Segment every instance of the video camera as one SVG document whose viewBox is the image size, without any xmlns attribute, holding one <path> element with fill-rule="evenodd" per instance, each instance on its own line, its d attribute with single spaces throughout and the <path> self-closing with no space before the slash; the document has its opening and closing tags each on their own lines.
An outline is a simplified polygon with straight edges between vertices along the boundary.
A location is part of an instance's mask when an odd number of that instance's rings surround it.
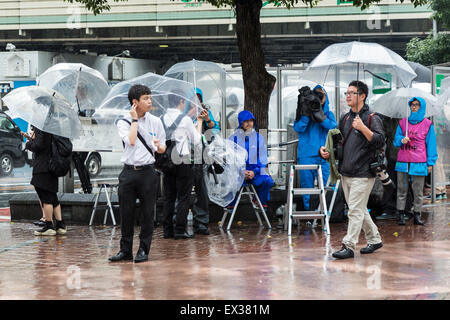
<svg viewBox="0 0 450 320">
<path fill-rule="evenodd" d="M 371 172 L 377 175 L 384 187 L 385 186 L 392 185 L 393 188 L 397 188 L 396 187 L 393 181 L 391 180 L 389 175 L 386 170 L 387 166 L 387 161 L 385 157 L 383 152 L 382 152 L 378 150 L 376 152 L 375 161 L 369 165 L 370 167 Z"/>
<path fill-rule="evenodd" d="M 304 86 L 298 90 L 299 92 L 297 104 L 296 117 L 297 122 L 301 117 L 303 115 L 310 117 L 314 121 L 319 123 L 325 121 L 326 117 L 321 106 L 321 102 L 323 99 L 325 94 L 321 91 L 317 89 L 313 91 L 310 87 Z"/>
</svg>

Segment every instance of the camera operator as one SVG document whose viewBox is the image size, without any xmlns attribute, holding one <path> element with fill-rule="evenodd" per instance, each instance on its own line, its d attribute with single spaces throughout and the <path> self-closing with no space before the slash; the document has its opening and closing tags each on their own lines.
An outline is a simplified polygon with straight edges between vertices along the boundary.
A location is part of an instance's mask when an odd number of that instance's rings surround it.
<svg viewBox="0 0 450 320">
<path fill-rule="evenodd" d="M 297 151 L 297 163 L 303 165 L 309 165 L 316 164 L 322 166 L 323 183 L 326 184 L 330 174 L 330 167 L 328 162 L 319 156 L 319 148 L 325 144 L 327 136 L 329 130 L 335 128 L 337 124 L 334 114 L 329 109 L 329 100 L 324 88 L 319 85 L 312 90 L 308 87 L 302 87 L 299 91 L 300 93 L 298 97 L 296 116 L 296 120 L 293 127 L 298 134 L 299 139 Z M 299 175 L 301 188 L 313 188 L 315 178 L 317 175 L 317 170 L 300 170 Z M 310 195 L 303 195 L 303 204 L 306 211 L 310 211 Z"/>
<path fill-rule="evenodd" d="M 370 114 L 369 107 L 365 102 L 368 94 L 368 88 L 366 84 L 360 81 L 351 81 L 346 93 L 346 101 L 351 110 L 340 119 L 339 128 L 343 136 L 342 149 L 338 158 L 343 190 L 348 207 L 348 227 L 346 236 L 343 238 L 341 250 L 334 252 L 332 256 L 339 259 L 353 258 L 361 230 L 363 228 L 368 245 L 360 250 L 360 254 L 369 254 L 382 247 L 381 237 L 367 209 L 367 205 L 370 193 L 375 182 L 375 173 L 370 169 L 370 165 L 375 159 L 376 151 L 384 146 L 384 133 L 382 121 L 376 114 Z M 331 156 L 322 146 L 319 151 L 321 156 L 326 159 Z M 369 115 L 371 123 L 368 125 Z"/>
</svg>

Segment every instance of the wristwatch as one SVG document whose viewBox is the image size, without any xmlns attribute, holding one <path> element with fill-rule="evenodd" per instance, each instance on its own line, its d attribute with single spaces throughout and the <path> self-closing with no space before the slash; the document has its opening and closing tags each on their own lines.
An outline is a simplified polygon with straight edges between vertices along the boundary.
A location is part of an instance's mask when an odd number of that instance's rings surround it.
<svg viewBox="0 0 450 320">
<path fill-rule="evenodd" d="M 134 122 L 138 122 L 138 119 L 132 119 L 133 124 Z"/>
</svg>

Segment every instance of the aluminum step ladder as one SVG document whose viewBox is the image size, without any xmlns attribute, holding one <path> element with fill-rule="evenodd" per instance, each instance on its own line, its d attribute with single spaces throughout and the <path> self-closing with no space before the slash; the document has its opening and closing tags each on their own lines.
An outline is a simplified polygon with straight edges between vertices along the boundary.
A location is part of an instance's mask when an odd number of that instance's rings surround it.
<svg viewBox="0 0 450 320">
<path fill-rule="evenodd" d="M 248 195 L 251 204 L 254 210 L 260 226 L 264 226 L 258 212 L 260 211 L 264 218 L 267 224 L 268 229 L 272 228 L 263 206 L 261 202 L 253 185 L 251 184 L 246 184 L 241 187 L 239 192 L 238 197 L 227 226 L 226 230 L 229 231 L 242 195 Z M 222 228 L 225 222 L 225 220 L 229 211 L 228 209 L 224 208 L 224 213 L 221 221 L 219 227 Z M 255 198 L 257 203 L 255 204 L 252 199 L 253 195 Z"/>
<path fill-rule="evenodd" d="M 321 219 L 321 224 L 327 235 L 330 235 L 329 220 L 329 216 L 327 208 L 326 199 L 325 195 L 326 191 L 323 182 L 322 170 L 320 165 L 290 165 L 289 178 L 287 194 L 285 226 L 285 230 L 287 229 L 289 237 L 291 235 L 292 229 L 292 224 L 294 219 L 302 220 L 317 219 Z M 294 188 L 294 182 L 295 172 L 301 170 L 317 170 L 318 176 L 318 187 L 314 188 Z M 306 194 L 312 195 L 316 194 L 319 195 L 319 208 L 314 211 L 293 211 L 293 201 L 295 195 L 308 195 Z"/>
</svg>

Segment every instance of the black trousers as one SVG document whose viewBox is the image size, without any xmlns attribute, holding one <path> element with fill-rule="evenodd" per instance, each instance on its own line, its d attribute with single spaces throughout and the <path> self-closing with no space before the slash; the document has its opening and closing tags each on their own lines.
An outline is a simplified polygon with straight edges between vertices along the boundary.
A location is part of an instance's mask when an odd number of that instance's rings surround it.
<svg viewBox="0 0 450 320">
<path fill-rule="evenodd" d="M 194 231 L 204 230 L 208 230 L 209 218 L 209 201 L 208 192 L 205 180 L 206 170 L 206 166 L 202 164 L 195 164 L 193 168 L 194 176 L 194 184 L 195 188 L 196 200 L 192 208 L 193 218 L 193 225 Z"/>
<path fill-rule="evenodd" d="M 140 247 L 148 254 L 150 250 L 153 232 L 154 207 L 157 195 L 158 175 L 152 166 L 141 170 L 136 170 L 124 168 L 119 176 L 119 209 L 121 220 L 121 231 L 120 250 L 125 253 L 132 253 L 135 219 L 136 200 L 139 199 L 141 206 L 141 228 L 139 237 L 140 239 Z"/>
<path fill-rule="evenodd" d="M 176 166 L 175 170 L 169 174 L 164 174 L 163 178 L 164 198 L 164 219 L 163 223 L 164 231 L 168 233 L 183 233 L 186 231 L 187 219 L 190 203 L 190 196 L 194 178 L 192 165 L 188 164 L 181 164 Z M 175 203 L 177 200 L 176 211 L 176 218 L 175 231 L 173 228 L 173 216 L 175 213 Z"/>
</svg>

